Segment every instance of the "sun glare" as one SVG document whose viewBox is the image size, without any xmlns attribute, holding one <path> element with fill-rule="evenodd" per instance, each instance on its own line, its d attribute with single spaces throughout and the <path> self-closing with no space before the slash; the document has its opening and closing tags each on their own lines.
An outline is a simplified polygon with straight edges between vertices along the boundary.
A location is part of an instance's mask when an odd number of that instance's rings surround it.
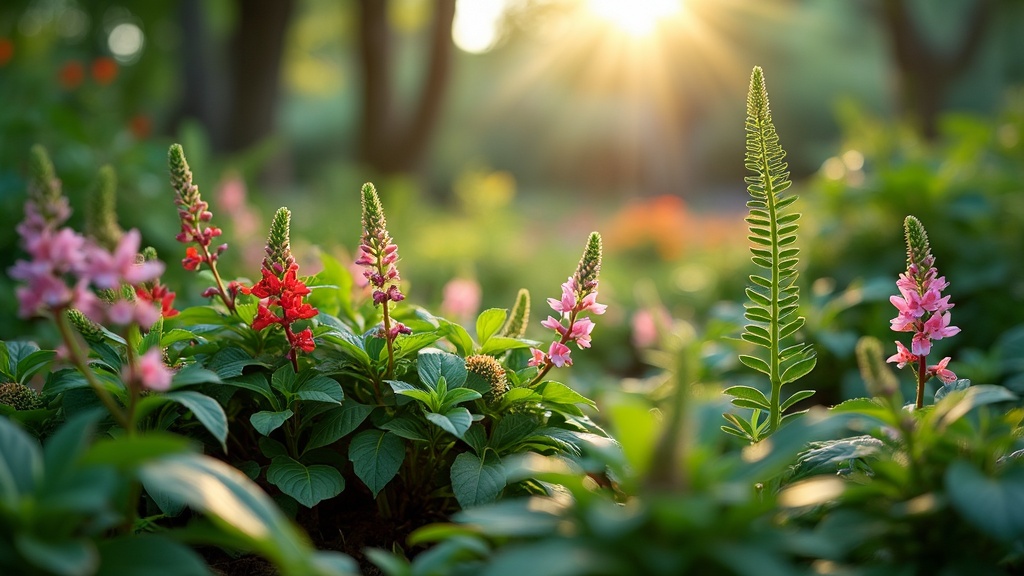
<svg viewBox="0 0 1024 576">
<path fill-rule="evenodd" d="M 614 25 L 624 32 L 635 37 L 644 37 L 650 35 L 655 29 L 661 20 L 674 16 L 681 11 L 681 0 L 588 0 L 588 7 L 592 13 Z"/>
<path fill-rule="evenodd" d="M 457 47 L 466 52 L 476 54 L 485 53 L 493 47 L 498 38 L 498 27 L 502 14 L 505 9 L 506 0 L 459 0 L 456 5 L 456 10 L 452 32 L 453 40 Z"/>
</svg>

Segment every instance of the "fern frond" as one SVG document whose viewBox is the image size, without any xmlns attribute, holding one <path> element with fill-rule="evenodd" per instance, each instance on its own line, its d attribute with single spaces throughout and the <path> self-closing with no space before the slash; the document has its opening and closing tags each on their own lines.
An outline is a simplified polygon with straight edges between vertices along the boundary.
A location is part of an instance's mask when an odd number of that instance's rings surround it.
<svg viewBox="0 0 1024 576">
<path fill-rule="evenodd" d="M 792 337 L 804 324 L 804 318 L 797 315 L 799 304 L 799 289 L 796 283 L 798 277 L 799 249 L 793 246 L 796 241 L 800 214 L 785 211 L 797 198 L 793 195 L 783 195 L 791 186 L 785 154 L 773 123 L 763 73 L 760 67 L 755 67 L 752 73 L 747 101 L 745 166 L 751 174 L 744 179 L 751 198 L 747 203 L 750 212 L 745 220 L 748 224 L 751 261 L 763 271 L 750 276 L 744 315 L 748 323 L 740 338 L 765 350 L 758 356 L 746 355 L 740 358 L 744 364 L 769 376 L 771 388 L 766 435 L 778 429 L 783 420 L 782 411 L 810 395 L 813 391 L 798 391 L 782 403 L 781 387 L 807 374 L 815 364 L 815 352 L 810 344 L 783 345 L 783 341 Z M 741 407 L 752 407 L 750 398 L 736 398 L 733 403 Z M 744 427 L 744 431 L 757 429 Z"/>
</svg>

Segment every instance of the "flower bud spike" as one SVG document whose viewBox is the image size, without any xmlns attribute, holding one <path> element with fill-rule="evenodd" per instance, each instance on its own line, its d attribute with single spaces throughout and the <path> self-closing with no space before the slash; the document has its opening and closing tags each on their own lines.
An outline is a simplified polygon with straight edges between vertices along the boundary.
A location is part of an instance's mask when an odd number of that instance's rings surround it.
<svg viewBox="0 0 1024 576">
<path fill-rule="evenodd" d="M 117 180 L 115 171 L 111 166 L 107 165 L 101 168 L 98 174 L 97 181 L 91 192 L 86 212 L 86 233 L 97 241 L 100 245 L 109 250 L 115 249 L 123 235 L 123 231 L 118 224 L 116 208 L 116 194 Z"/>
<path fill-rule="evenodd" d="M 80 310 L 69 308 L 66 312 L 68 319 L 74 328 L 82 335 L 85 340 L 91 344 L 97 344 L 103 342 L 105 338 L 101 327 L 87 317 Z"/>
<path fill-rule="evenodd" d="M 386 219 L 380 199 L 372 183 L 365 183 L 361 190 L 362 224 L 364 231 L 364 244 L 380 249 L 384 248 L 390 243 L 386 227 Z M 383 246 L 373 246 L 374 240 L 378 241 Z"/>
<path fill-rule="evenodd" d="M 602 253 L 602 243 L 601 236 L 596 232 L 592 232 L 588 239 L 586 247 L 574 275 L 578 288 L 585 295 L 594 289 L 597 285 L 601 267 Z"/>
<path fill-rule="evenodd" d="M 179 205 L 186 208 L 196 206 L 201 200 L 198 187 L 193 184 L 193 176 L 180 144 L 174 144 L 170 147 L 168 156 L 171 184 L 177 195 Z"/>
<path fill-rule="evenodd" d="M 57 178 L 53 164 L 45 148 L 40 145 L 36 145 L 31 148 L 30 171 L 30 179 L 28 187 L 28 196 L 38 214 L 46 224 L 54 228 L 62 224 L 70 215 L 70 210 L 67 198 L 62 193 L 61 181 Z"/>
<path fill-rule="evenodd" d="M 914 216 L 907 216 L 904 222 L 905 236 L 907 247 L 907 260 L 908 268 L 915 265 L 922 273 L 932 266 L 933 260 L 931 256 L 929 240 L 923 224 Z"/>
<path fill-rule="evenodd" d="M 290 250 L 290 211 L 285 207 L 281 207 L 276 212 L 273 218 L 266 244 L 266 256 L 263 262 L 264 268 L 274 271 L 278 276 L 282 276 L 284 272 L 295 262 Z"/>
<path fill-rule="evenodd" d="M 518 338 L 524 337 L 529 323 L 530 307 L 530 294 L 527 289 L 521 288 L 517 295 L 515 303 L 509 316 L 505 324 L 501 329 L 500 334 L 505 337 Z"/>
<path fill-rule="evenodd" d="M 865 335 L 858 341 L 855 349 L 857 362 L 860 373 L 869 394 L 874 397 L 890 398 L 899 391 L 899 386 L 897 378 L 888 367 L 884 359 L 883 344 L 879 339 Z"/>
</svg>

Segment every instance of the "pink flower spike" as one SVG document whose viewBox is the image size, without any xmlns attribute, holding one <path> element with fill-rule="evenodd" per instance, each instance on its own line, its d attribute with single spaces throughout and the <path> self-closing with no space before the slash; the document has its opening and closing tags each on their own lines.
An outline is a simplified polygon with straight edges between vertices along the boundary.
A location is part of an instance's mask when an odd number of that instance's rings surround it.
<svg viewBox="0 0 1024 576">
<path fill-rule="evenodd" d="M 570 357 L 571 351 L 566 345 L 556 341 L 551 344 L 548 354 L 552 363 L 557 367 L 572 365 L 572 361 Z"/>
<path fill-rule="evenodd" d="M 897 362 L 897 368 L 903 369 L 908 363 L 913 363 L 917 361 L 918 357 L 911 353 L 901 342 L 897 341 L 896 343 L 897 349 L 897 353 L 889 357 L 886 362 L 890 363 Z"/>
<path fill-rule="evenodd" d="M 528 366 L 540 366 L 544 364 L 546 359 L 544 353 L 540 350 L 535 348 L 531 348 L 532 358 L 528 362 Z"/>
<path fill-rule="evenodd" d="M 928 372 L 934 375 L 946 384 L 954 382 L 958 377 L 951 371 L 946 368 L 947 364 L 952 359 L 949 357 L 945 357 L 936 365 L 928 367 Z"/>
<path fill-rule="evenodd" d="M 172 381 L 173 373 L 163 364 L 162 352 L 159 347 L 153 347 L 139 358 L 137 369 L 138 380 L 142 387 L 150 390 L 165 391 L 169 389 Z"/>
</svg>

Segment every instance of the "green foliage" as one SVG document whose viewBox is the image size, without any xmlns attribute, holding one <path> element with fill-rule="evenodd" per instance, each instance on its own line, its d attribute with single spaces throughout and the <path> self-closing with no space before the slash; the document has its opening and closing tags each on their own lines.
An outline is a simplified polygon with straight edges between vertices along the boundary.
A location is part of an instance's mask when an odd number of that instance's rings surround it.
<svg viewBox="0 0 1024 576">
<path fill-rule="evenodd" d="M 816 361 L 814 347 L 809 344 L 785 344 L 804 324 L 805 319 L 797 314 L 800 290 L 796 284 L 799 249 L 795 247 L 799 213 L 787 213 L 785 209 L 797 199 L 794 195 L 782 196 L 791 184 L 783 150 L 772 121 L 764 78 L 760 67 L 754 67 L 747 98 L 746 143 L 745 167 L 755 175 L 746 177 L 751 200 L 747 201 L 752 260 L 767 275 L 750 275 L 751 284 L 746 290 L 749 301 L 745 306 L 745 317 L 750 323 L 745 326 L 741 338 L 765 350 L 768 356 L 740 355 L 741 363 L 769 377 L 770 397 L 751 387 L 732 387 L 725 392 L 735 396 L 734 406 L 752 410 L 749 421 L 732 413 L 724 415 L 730 424 L 721 428 L 728 433 L 756 442 L 778 430 L 784 420 L 783 412 L 798 401 L 812 395 L 813 391 L 801 390 L 782 401 L 782 387 L 804 376 L 812 370 Z"/>
</svg>

